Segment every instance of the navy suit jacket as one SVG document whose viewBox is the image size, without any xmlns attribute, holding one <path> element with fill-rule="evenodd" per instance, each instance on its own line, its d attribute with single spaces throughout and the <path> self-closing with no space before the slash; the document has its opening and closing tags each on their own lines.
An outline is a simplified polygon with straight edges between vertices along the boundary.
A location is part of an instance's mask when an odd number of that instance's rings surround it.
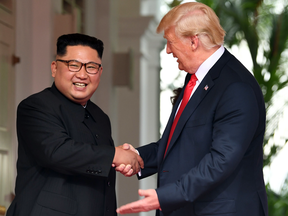
<svg viewBox="0 0 288 216">
<path fill-rule="evenodd" d="M 95 104 L 89 100 L 85 109 L 79 104 L 74 103 L 61 94 L 53 84 L 52 88 L 48 88 L 41 92 L 33 95 L 22 101 L 18 106 L 17 117 L 18 153 L 16 186 L 15 190 L 16 196 L 8 210 L 7 216 L 45 216 L 49 215 L 58 216 L 66 216 L 70 215 L 79 216 L 116 216 L 115 177 L 115 169 L 111 169 L 111 165 L 113 160 L 115 150 L 113 141 L 111 137 L 111 130 L 110 121 L 107 115 Z"/>
<path fill-rule="evenodd" d="M 156 190 L 162 211 L 157 211 L 157 215 L 182 216 L 206 215 L 229 216 L 268 216 L 267 205 L 267 199 L 262 171 L 263 151 L 263 138 L 265 130 L 265 107 L 261 90 L 257 82 L 250 72 L 231 54 L 226 49 L 224 53 L 203 79 L 185 108 L 178 122 L 173 135 L 165 158 L 163 158 L 171 126 L 178 106 L 183 96 L 183 90 L 174 107 L 162 137 L 158 142 L 137 148 L 146 165 L 140 178 L 144 178 L 158 172 L 158 186 Z M 185 86 L 191 75 L 187 74 Z"/>
</svg>

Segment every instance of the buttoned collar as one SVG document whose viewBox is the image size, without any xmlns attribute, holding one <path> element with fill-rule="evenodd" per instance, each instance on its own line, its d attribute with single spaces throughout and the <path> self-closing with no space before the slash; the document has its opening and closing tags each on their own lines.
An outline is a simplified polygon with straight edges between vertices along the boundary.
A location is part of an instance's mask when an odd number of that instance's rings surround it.
<svg viewBox="0 0 288 216">
<path fill-rule="evenodd" d="M 82 122 L 84 120 L 85 116 L 85 108 L 80 104 L 74 102 L 70 100 L 59 91 L 56 86 L 55 83 L 53 83 L 51 89 L 51 90 L 61 102 L 61 103 L 64 107 L 64 109 L 66 109 L 72 112 L 73 113 L 73 117 L 75 117 L 80 121 Z M 85 107 L 88 107 L 90 102 L 90 100 L 86 103 Z"/>
</svg>

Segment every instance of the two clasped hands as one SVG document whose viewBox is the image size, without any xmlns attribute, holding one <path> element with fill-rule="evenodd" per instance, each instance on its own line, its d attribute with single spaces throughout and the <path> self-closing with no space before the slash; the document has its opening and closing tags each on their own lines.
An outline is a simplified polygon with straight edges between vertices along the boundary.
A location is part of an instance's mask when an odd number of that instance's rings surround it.
<svg viewBox="0 0 288 216">
<path fill-rule="evenodd" d="M 126 143 L 121 146 L 116 147 L 115 154 L 112 166 L 116 168 L 114 169 L 127 177 L 137 174 L 140 170 L 140 168 L 144 169 L 144 163 L 142 159 L 139 155 L 137 151 L 132 145 Z M 117 213 L 124 214 L 143 212 L 154 210 L 160 208 L 158 197 L 155 189 L 143 190 L 139 189 L 138 194 L 140 196 L 144 196 L 144 198 L 140 200 L 124 205 L 117 209 Z"/>
</svg>

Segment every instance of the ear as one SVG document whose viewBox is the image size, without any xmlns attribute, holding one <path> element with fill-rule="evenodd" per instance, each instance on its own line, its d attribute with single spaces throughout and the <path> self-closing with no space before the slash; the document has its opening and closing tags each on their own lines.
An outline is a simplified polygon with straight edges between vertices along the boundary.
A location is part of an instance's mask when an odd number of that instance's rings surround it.
<svg viewBox="0 0 288 216">
<path fill-rule="evenodd" d="M 57 65 L 56 61 L 53 61 L 51 64 L 51 69 L 52 77 L 54 77 L 55 78 L 57 70 Z"/>
<path fill-rule="evenodd" d="M 197 35 L 192 36 L 190 37 L 191 47 L 192 51 L 194 51 L 198 48 L 199 44 L 199 39 Z"/>
<path fill-rule="evenodd" d="M 99 68 L 99 72 L 97 73 L 99 73 L 99 77 L 101 77 L 103 71 L 103 67 L 102 66 Z"/>
</svg>

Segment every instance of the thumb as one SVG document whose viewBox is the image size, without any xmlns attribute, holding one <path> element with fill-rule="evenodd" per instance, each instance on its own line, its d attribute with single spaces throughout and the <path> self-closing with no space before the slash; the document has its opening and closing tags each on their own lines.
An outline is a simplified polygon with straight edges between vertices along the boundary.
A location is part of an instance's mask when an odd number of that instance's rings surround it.
<svg viewBox="0 0 288 216">
<path fill-rule="evenodd" d="M 130 145 L 128 143 L 124 143 L 126 144 L 123 144 L 123 149 L 128 150 L 130 149 Z"/>
<path fill-rule="evenodd" d="M 146 190 L 139 189 L 138 192 L 139 196 L 146 196 L 147 195 Z"/>
</svg>

